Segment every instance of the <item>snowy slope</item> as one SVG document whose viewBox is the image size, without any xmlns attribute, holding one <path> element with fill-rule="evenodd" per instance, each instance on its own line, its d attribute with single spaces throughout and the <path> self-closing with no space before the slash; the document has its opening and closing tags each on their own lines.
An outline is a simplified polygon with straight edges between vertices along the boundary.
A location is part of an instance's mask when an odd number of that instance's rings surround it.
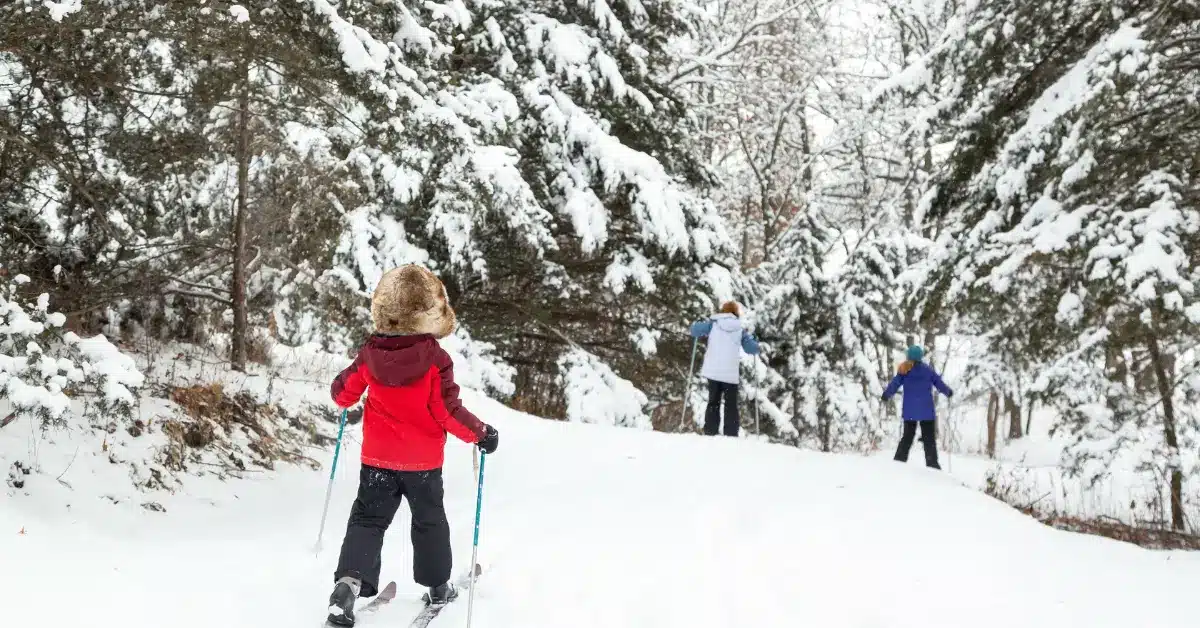
<svg viewBox="0 0 1200 628">
<path fill-rule="evenodd" d="M 1193 627 L 1200 605 L 1193 592 L 1200 579 L 1200 556 L 1143 550 L 1116 542 L 1051 530 L 944 475 L 875 458 L 827 455 L 762 444 L 545 421 L 524 416 L 467 392 L 467 402 L 501 429 L 501 448 L 488 459 L 481 554 L 486 570 L 478 593 L 475 623 L 478 628 L 800 626 L 829 628 L 1032 627 Z M 293 470 L 230 484 L 196 479 L 187 493 L 163 500 L 167 513 L 115 508 L 75 485 L 79 501 L 68 509 L 43 493 L 0 497 L 0 596 L 6 615 L 3 625 L 53 627 L 292 628 L 321 625 L 341 533 L 355 487 L 358 451 L 352 441 L 339 468 L 324 552 L 312 553 L 327 473 Z M 455 442 L 448 453 L 447 498 L 458 572 L 469 559 L 474 490 L 469 447 Z M 385 549 L 384 574 L 401 582 L 401 599 L 359 625 L 379 628 L 406 626 L 420 591 L 412 584 L 406 511 L 402 509 Z M 464 625 L 464 603 L 445 611 L 436 626 Z"/>
</svg>

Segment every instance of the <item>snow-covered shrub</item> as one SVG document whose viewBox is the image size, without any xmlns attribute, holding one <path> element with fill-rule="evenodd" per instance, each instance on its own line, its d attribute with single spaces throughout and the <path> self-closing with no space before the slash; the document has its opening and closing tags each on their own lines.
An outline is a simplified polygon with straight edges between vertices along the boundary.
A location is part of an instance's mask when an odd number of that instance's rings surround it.
<svg viewBox="0 0 1200 628">
<path fill-rule="evenodd" d="M 648 398 L 631 382 L 622 378 L 595 356 L 577 347 L 565 353 L 559 360 L 560 376 L 559 382 L 564 391 L 567 419 L 575 422 L 594 423 L 651 430 L 651 421 L 643 410 Z"/>
<path fill-rule="evenodd" d="M 16 275 L 11 281 L 0 276 L 0 413 L 32 416 L 40 419 L 43 426 L 68 424 L 73 417 L 91 421 L 94 417 L 104 417 L 107 422 L 117 418 L 129 418 L 136 402 L 133 390 L 143 385 L 143 377 L 132 358 L 123 354 L 102 335 L 84 339 L 65 329 L 66 315 L 49 310 L 49 294 L 42 293 L 32 304 L 18 296 L 18 287 L 29 282 L 26 276 Z"/>
</svg>

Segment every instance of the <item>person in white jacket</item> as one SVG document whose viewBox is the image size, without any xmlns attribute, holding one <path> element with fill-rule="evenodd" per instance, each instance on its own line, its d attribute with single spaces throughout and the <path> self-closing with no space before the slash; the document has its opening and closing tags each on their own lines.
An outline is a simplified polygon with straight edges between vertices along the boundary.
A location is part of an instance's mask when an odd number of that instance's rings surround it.
<svg viewBox="0 0 1200 628">
<path fill-rule="evenodd" d="M 723 304 L 719 312 L 708 319 L 691 324 L 690 333 L 693 338 L 707 337 L 707 346 L 700 374 L 708 380 L 708 401 L 705 414 L 704 433 L 708 435 L 716 435 L 721 422 L 720 409 L 724 400 L 724 428 L 721 432 L 726 436 L 738 437 L 740 426 L 738 403 L 738 392 L 740 380 L 740 349 L 751 355 L 759 354 L 759 345 L 752 335 L 741 326 L 739 305 L 731 301 Z"/>
</svg>

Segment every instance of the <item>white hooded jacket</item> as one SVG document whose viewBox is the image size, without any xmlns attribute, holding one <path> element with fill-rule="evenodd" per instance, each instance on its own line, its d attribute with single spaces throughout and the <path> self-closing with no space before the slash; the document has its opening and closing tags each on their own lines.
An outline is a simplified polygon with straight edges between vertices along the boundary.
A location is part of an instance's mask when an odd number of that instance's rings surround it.
<svg viewBox="0 0 1200 628">
<path fill-rule="evenodd" d="M 744 350 L 750 355 L 758 354 L 758 344 L 743 328 L 739 318 L 730 313 L 717 313 L 708 320 L 695 323 L 691 329 L 691 335 L 695 337 L 708 336 L 707 346 L 700 374 L 707 379 L 737 385 L 740 381 L 740 350 Z"/>
</svg>

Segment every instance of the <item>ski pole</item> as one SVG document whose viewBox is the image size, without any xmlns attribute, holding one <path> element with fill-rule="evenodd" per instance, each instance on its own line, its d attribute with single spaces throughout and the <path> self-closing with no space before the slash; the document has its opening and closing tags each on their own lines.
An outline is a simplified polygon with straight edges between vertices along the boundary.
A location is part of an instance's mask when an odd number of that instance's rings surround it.
<svg viewBox="0 0 1200 628">
<path fill-rule="evenodd" d="M 486 459 L 486 454 L 480 453 L 479 468 L 477 484 L 477 498 L 473 542 L 471 572 L 471 585 L 469 589 L 467 616 L 467 627 L 470 628 L 473 614 L 473 604 L 475 589 L 475 584 L 478 571 L 478 551 L 484 476 L 484 467 Z"/>
<path fill-rule="evenodd" d="M 952 451 L 954 444 L 953 415 L 954 403 L 952 398 L 948 399 L 947 414 L 947 430 L 948 434 L 947 453 L 947 474 L 952 473 Z"/>
<path fill-rule="evenodd" d="M 691 360 L 687 377 L 684 382 L 683 405 L 681 416 L 680 427 L 681 431 L 685 426 L 688 403 L 688 394 L 690 390 L 690 384 L 694 370 L 694 364 L 697 351 L 699 337 L 693 339 L 693 345 L 691 353 Z"/>
<path fill-rule="evenodd" d="M 329 481 L 325 498 L 318 538 L 315 547 L 315 552 L 319 554 L 322 548 L 323 531 L 325 527 L 328 510 L 331 498 L 337 464 L 340 452 L 340 446 L 343 438 L 344 430 L 347 420 L 348 409 L 343 409 L 340 419 L 339 431 L 335 447 L 334 457 L 332 462 Z"/>
<path fill-rule="evenodd" d="M 759 418 L 760 414 L 762 387 L 762 381 L 763 377 L 760 373 L 757 359 L 754 364 L 755 368 L 755 430 L 756 434 L 761 435 L 760 424 Z"/>
</svg>

